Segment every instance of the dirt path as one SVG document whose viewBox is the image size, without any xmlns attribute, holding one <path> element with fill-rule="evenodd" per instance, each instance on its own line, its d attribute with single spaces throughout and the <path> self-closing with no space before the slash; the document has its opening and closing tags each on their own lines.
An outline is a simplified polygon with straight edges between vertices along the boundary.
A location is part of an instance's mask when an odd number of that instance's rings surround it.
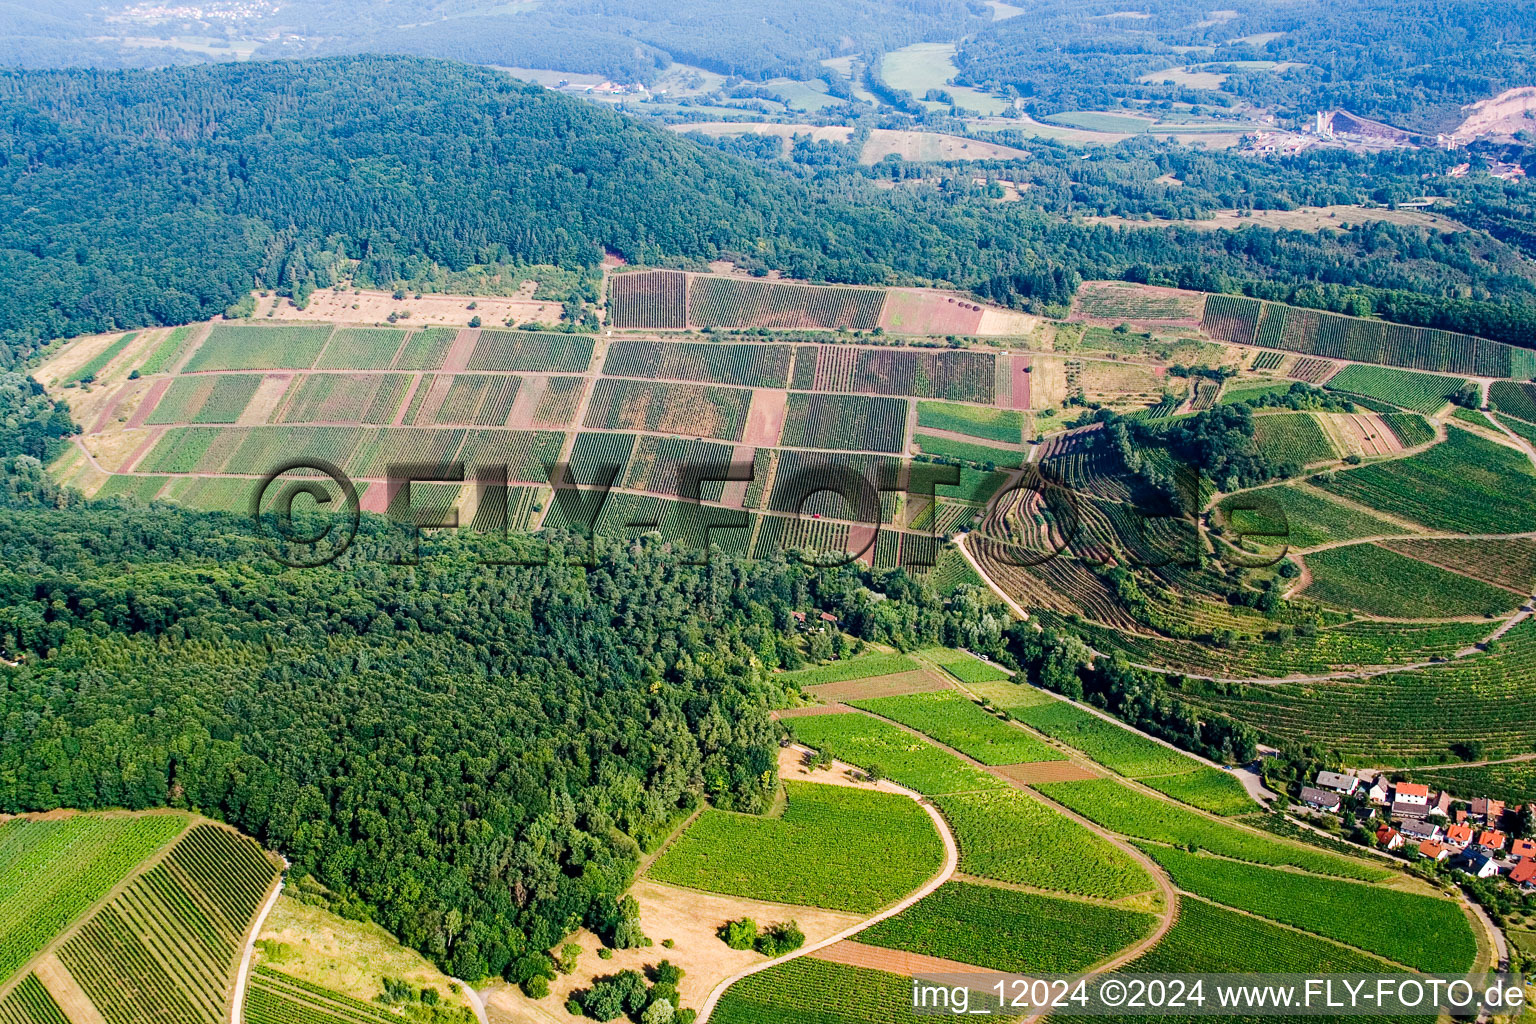
<svg viewBox="0 0 1536 1024">
<path fill-rule="evenodd" d="M 267 918 L 274 907 L 285 885 L 280 874 L 275 886 L 253 922 L 246 939 L 241 962 L 237 974 L 231 1006 L 230 1024 L 242 1024 L 245 995 L 256 941 Z"/>
<path fill-rule="evenodd" d="M 755 964 L 724 979 L 713 988 L 699 1010 L 695 1024 L 706 1024 L 720 998 L 729 987 L 745 977 L 767 970 L 778 965 L 828 948 L 878 923 L 902 912 L 936 890 L 954 875 L 958 866 L 958 846 L 947 823 L 932 804 L 921 794 L 883 779 L 875 788 L 884 792 L 898 793 L 916 801 L 927 813 L 933 822 L 944 845 L 945 859 L 940 871 L 920 888 L 892 906 L 828 938 L 785 955 Z M 851 766 L 834 762 L 833 770 L 851 770 Z M 809 753 L 810 749 L 796 745 L 794 749 Z"/>
<path fill-rule="evenodd" d="M 998 972 L 971 964 L 902 950 L 870 945 L 853 940 L 843 940 L 814 954 L 815 958 L 829 962 L 875 970 L 910 978 L 933 976 L 975 975 L 979 977 L 990 977 Z"/>
<path fill-rule="evenodd" d="M 1019 619 L 1026 621 L 1030 618 L 1029 614 L 988 575 L 970 552 L 966 544 L 969 533 L 962 533 L 956 537 L 954 542 L 962 556 L 994 595 L 1004 602 Z"/>
</svg>

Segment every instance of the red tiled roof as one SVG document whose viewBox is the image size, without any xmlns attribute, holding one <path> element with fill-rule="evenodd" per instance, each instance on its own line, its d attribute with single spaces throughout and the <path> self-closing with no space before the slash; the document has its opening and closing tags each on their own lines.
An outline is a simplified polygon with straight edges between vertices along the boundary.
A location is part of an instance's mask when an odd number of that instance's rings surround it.
<svg viewBox="0 0 1536 1024">
<path fill-rule="evenodd" d="M 1395 787 L 1395 796 L 1399 799 L 1405 797 L 1417 797 L 1427 800 L 1429 792 L 1428 785 L 1401 783 Z"/>
<path fill-rule="evenodd" d="M 1479 834 L 1477 838 L 1478 844 L 1497 850 L 1502 849 L 1507 841 L 1507 837 L 1503 833 L 1493 830 L 1488 830 Z"/>
<path fill-rule="evenodd" d="M 1536 881 L 1536 860 L 1526 859 L 1512 869 L 1508 877 L 1513 882 L 1523 884 Z"/>
<path fill-rule="evenodd" d="M 1464 824 L 1451 825 L 1447 829 L 1447 835 L 1449 839 L 1462 843 L 1466 843 L 1470 841 L 1473 835 L 1471 827 Z"/>
<path fill-rule="evenodd" d="M 1525 858 L 1536 857 L 1536 842 L 1528 839 L 1515 839 L 1511 845 L 1511 853 L 1515 856 Z"/>
</svg>

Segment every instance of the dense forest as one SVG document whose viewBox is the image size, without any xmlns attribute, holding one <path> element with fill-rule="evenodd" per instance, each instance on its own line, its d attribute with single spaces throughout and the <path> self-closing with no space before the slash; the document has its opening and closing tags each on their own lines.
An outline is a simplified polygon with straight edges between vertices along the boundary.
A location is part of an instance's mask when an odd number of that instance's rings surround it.
<svg viewBox="0 0 1536 1024">
<path fill-rule="evenodd" d="M 1316 285 L 1510 302 L 1512 320 L 1527 325 L 1536 272 L 1510 248 L 1467 236 L 1378 224 L 1339 233 L 1122 228 L 1072 221 L 1019 204 L 996 205 L 974 189 L 931 183 L 887 191 L 857 173 L 806 180 L 694 144 L 643 122 L 479 68 L 406 58 L 363 57 L 121 72 L 63 71 L 0 73 L 0 271 L 13 285 L 0 311 L 0 366 L 13 365 L 48 338 L 119 328 L 190 321 L 221 313 L 256 285 L 286 290 L 329 284 L 354 259 L 359 281 L 385 281 L 420 273 L 423 258 L 454 271 L 502 263 L 594 268 L 607 249 L 639 262 L 674 263 L 733 257 L 749 268 L 778 268 L 795 277 L 855 283 L 950 283 L 1008 305 L 1061 309 L 1077 279 L 1127 277 L 1219 291 L 1263 283 L 1284 289 Z"/>
</svg>

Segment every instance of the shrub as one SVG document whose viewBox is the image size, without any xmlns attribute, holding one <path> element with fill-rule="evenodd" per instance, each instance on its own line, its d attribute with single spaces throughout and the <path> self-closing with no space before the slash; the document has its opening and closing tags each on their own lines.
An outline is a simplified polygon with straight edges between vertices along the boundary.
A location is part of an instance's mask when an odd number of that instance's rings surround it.
<svg viewBox="0 0 1536 1024">
<path fill-rule="evenodd" d="M 738 920 L 728 921 L 717 933 L 729 948 L 741 950 L 752 949 L 758 937 L 757 926 L 751 918 L 743 918 Z"/>
</svg>

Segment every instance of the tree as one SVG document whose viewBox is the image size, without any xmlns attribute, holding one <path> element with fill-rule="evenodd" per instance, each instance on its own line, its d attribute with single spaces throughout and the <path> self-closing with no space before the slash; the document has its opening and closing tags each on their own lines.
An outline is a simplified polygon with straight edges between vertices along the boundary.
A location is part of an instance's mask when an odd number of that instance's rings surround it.
<svg viewBox="0 0 1536 1024">
<path fill-rule="evenodd" d="M 748 917 L 736 920 L 728 921 L 719 932 L 719 936 L 729 948 L 740 950 L 752 949 L 759 931 L 754 920 Z"/>
</svg>

